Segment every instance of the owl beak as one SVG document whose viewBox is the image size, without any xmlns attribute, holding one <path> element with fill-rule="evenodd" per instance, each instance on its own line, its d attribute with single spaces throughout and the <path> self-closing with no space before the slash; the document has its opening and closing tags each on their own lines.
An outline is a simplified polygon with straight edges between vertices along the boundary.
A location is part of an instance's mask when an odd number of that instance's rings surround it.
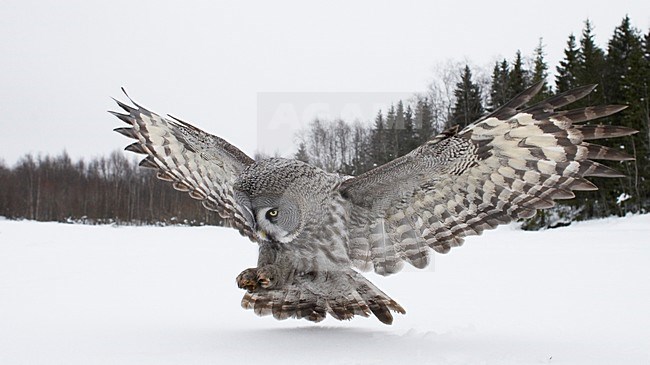
<svg viewBox="0 0 650 365">
<path fill-rule="evenodd" d="M 266 233 L 261 230 L 257 230 L 257 234 L 260 239 L 264 241 L 268 240 L 268 237 Z"/>
</svg>

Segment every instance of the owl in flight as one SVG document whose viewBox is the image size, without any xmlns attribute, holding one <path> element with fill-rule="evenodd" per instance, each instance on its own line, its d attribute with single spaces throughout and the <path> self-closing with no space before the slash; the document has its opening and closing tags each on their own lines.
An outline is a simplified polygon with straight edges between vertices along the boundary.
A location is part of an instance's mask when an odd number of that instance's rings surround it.
<svg viewBox="0 0 650 365">
<path fill-rule="evenodd" d="M 622 177 L 620 173 L 592 160 L 631 160 L 630 156 L 615 150 L 587 142 L 596 139 L 630 135 L 637 132 L 626 127 L 582 123 L 618 112 L 625 106 L 596 106 L 570 110 L 557 110 L 589 94 L 596 85 L 577 88 L 528 107 L 524 106 L 540 91 L 542 84 L 537 83 L 488 115 L 460 130 L 453 128 L 443 132 L 406 155 L 356 177 L 329 173 L 301 161 L 281 158 L 270 158 L 256 161 L 228 142 L 173 117 L 160 116 L 131 101 L 133 106 L 115 100 L 125 113 L 110 112 L 130 126 L 114 130 L 136 141 L 125 150 L 146 155 L 139 165 L 156 169 L 158 178 L 172 183 L 174 188 L 202 201 L 207 209 L 216 211 L 229 225 L 260 246 L 257 267 L 245 269 L 236 279 L 237 286 L 246 290 L 241 305 L 259 315 L 272 315 L 279 320 L 294 317 L 319 322 L 328 314 L 339 320 L 374 314 L 383 323 L 392 324 L 392 312 L 406 313 L 401 306 L 361 275 L 359 271 L 373 270 L 382 276 L 397 273 L 405 263 L 423 269 L 430 261 L 432 252 L 445 253 L 462 244 L 465 237 L 519 219 L 533 216 L 537 210 L 552 207 L 555 199 L 571 199 L 576 191 L 597 189 L 585 176 Z"/>
</svg>

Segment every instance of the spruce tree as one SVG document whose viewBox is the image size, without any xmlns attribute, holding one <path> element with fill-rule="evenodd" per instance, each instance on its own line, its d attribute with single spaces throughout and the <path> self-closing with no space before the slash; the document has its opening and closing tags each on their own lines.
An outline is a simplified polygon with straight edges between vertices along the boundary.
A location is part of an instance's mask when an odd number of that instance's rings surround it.
<svg viewBox="0 0 650 365">
<path fill-rule="evenodd" d="M 482 104 L 480 87 L 472 81 L 472 76 L 471 71 L 468 65 L 466 65 L 461 75 L 461 80 L 456 84 L 456 88 L 454 94 L 456 101 L 452 110 L 452 114 L 448 124 L 451 126 L 458 125 L 462 128 L 472 123 L 478 119 L 483 115 L 484 111 Z"/>
<path fill-rule="evenodd" d="M 540 38 L 537 46 L 534 51 L 534 60 L 532 73 L 530 83 L 533 84 L 538 82 L 543 81 L 543 85 L 541 91 L 530 102 L 535 102 L 543 100 L 550 96 L 551 92 L 549 87 L 546 82 L 548 66 L 544 58 L 544 46 L 541 38 Z"/>
<path fill-rule="evenodd" d="M 417 145 L 423 144 L 429 140 L 433 135 L 435 131 L 433 124 L 433 114 L 431 109 L 431 105 L 428 98 L 420 98 L 417 102 L 416 106 L 415 115 L 415 125 L 417 137 Z"/>
<path fill-rule="evenodd" d="M 298 150 L 295 154 L 294 158 L 301 161 L 308 163 L 309 162 L 309 158 L 305 142 L 300 142 Z"/>
<path fill-rule="evenodd" d="M 393 152 L 394 158 L 401 156 L 405 147 L 404 142 L 405 144 L 406 139 L 404 135 L 405 133 L 405 119 L 404 115 L 405 111 L 403 100 L 399 100 L 396 107 L 395 112 L 395 122 L 393 128 L 394 129 L 393 134 L 394 141 L 393 142 Z"/>
<path fill-rule="evenodd" d="M 375 119 L 374 127 L 371 132 L 370 157 L 372 167 L 380 166 L 381 165 L 388 161 L 387 154 L 387 140 L 386 127 L 383 115 L 380 109 Z"/>
<path fill-rule="evenodd" d="M 387 112 L 385 120 L 386 127 L 385 129 L 386 157 L 386 161 L 390 161 L 397 157 L 397 137 L 398 131 L 396 127 L 397 118 L 396 109 L 393 103 L 391 105 Z"/>
<path fill-rule="evenodd" d="M 524 67 L 521 52 L 518 50 L 515 57 L 512 68 L 511 72 L 509 74 L 507 86 L 507 92 L 510 97 L 514 96 L 525 90 L 529 84 L 528 79 L 528 71 Z"/>
<path fill-rule="evenodd" d="M 509 65 L 506 59 L 504 59 L 500 62 L 496 61 L 491 79 L 489 106 L 491 112 L 507 102 L 511 96 L 508 92 L 508 86 L 510 70 Z"/>
<path fill-rule="evenodd" d="M 578 102 L 575 106 L 583 106 L 603 103 L 605 101 L 603 93 L 605 73 L 605 60 L 604 51 L 595 44 L 592 23 L 587 19 L 580 40 L 580 48 L 578 54 L 578 71 L 576 75 L 576 81 L 578 86 L 598 83 L 599 87 L 591 93 L 584 99 Z"/>
<path fill-rule="evenodd" d="M 395 121 L 394 128 L 399 129 L 404 129 L 404 114 L 405 110 L 403 101 L 399 100 L 395 109 Z"/>
<path fill-rule="evenodd" d="M 635 58 L 639 56 L 643 57 L 643 49 L 641 37 L 636 29 L 632 27 L 630 19 L 627 15 L 615 30 L 611 40 L 608 42 L 608 51 L 606 63 L 607 73 L 606 81 L 607 85 L 606 91 L 608 102 L 619 102 L 625 98 L 622 93 L 626 82 L 625 76 L 630 70 L 631 64 L 637 61 Z"/>
<path fill-rule="evenodd" d="M 567 47 L 564 51 L 564 58 L 556 68 L 557 73 L 555 82 L 556 84 L 556 91 L 559 93 L 567 91 L 576 87 L 577 85 L 576 77 L 578 73 L 579 64 L 578 61 L 578 48 L 577 48 L 575 36 L 571 34 L 567 42 Z"/>
<path fill-rule="evenodd" d="M 418 138 L 415 131 L 414 125 L 413 114 L 413 110 L 409 104 L 404 111 L 404 127 L 402 135 L 402 139 L 400 143 L 401 148 L 400 152 L 400 156 L 404 155 L 417 147 L 418 147 Z"/>
</svg>

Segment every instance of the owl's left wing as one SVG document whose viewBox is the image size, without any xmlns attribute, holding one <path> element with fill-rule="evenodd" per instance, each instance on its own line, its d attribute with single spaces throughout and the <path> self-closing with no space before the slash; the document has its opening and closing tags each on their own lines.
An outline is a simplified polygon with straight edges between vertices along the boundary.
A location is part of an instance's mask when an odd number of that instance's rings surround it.
<svg viewBox="0 0 650 365">
<path fill-rule="evenodd" d="M 541 84 L 536 84 L 493 113 L 460 131 L 448 130 L 406 155 L 357 177 L 346 180 L 340 185 L 340 193 L 348 202 L 348 232 L 349 255 L 355 265 L 362 269 L 374 268 L 376 272 L 385 275 L 399 271 L 405 261 L 420 269 L 429 263 L 430 248 L 443 254 L 462 243 L 465 236 L 478 234 L 518 218 L 531 217 L 537 210 L 552 207 L 555 199 L 568 199 L 574 197 L 573 190 L 596 190 L 596 186 L 583 178 L 587 176 L 619 177 L 623 175 L 591 159 L 628 160 L 632 158 L 618 151 L 585 142 L 594 139 L 629 135 L 637 132 L 629 128 L 607 125 L 583 125 L 578 123 L 606 116 L 622 110 L 622 106 L 590 107 L 565 111 L 555 110 L 589 94 L 595 86 L 582 87 L 554 97 L 525 109 L 521 107 L 539 91 Z"/>
<path fill-rule="evenodd" d="M 174 188 L 180 191 L 188 192 L 191 197 L 200 200 L 207 209 L 215 211 L 233 227 L 239 230 L 241 234 L 255 241 L 255 234 L 249 223 L 250 218 L 233 192 L 233 184 L 241 171 L 255 161 L 250 157 L 221 138 L 207 133 L 187 123 L 172 117 L 162 117 L 144 108 L 131 100 L 133 107 L 115 100 L 126 113 L 109 112 L 131 126 L 114 129 L 119 133 L 137 141 L 124 148 L 128 151 L 148 155 L 140 162 L 140 166 L 156 169 L 158 178 L 172 183 Z"/>
</svg>

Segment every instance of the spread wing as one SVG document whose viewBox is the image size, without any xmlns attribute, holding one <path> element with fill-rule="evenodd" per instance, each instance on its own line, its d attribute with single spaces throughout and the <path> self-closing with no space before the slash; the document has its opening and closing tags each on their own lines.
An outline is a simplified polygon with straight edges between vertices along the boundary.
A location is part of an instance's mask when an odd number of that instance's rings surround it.
<svg viewBox="0 0 650 365">
<path fill-rule="evenodd" d="M 587 142 L 588 140 L 629 135 L 637 132 L 629 128 L 607 125 L 585 125 L 580 123 L 612 114 L 622 110 L 625 106 L 602 106 L 563 111 L 556 110 L 590 93 L 596 85 L 582 87 L 551 98 L 528 108 L 522 108 L 540 89 L 541 84 L 536 84 L 493 113 L 459 131 L 448 130 L 406 155 L 357 177 L 345 181 L 340 187 L 340 192 L 349 202 L 348 213 L 349 255 L 359 269 L 371 269 L 385 275 L 399 271 L 405 261 L 420 269 L 429 263 L 430 248 L 444 254 L 453 247 L 461 245 L 465 236 L 478 234 L 515 219 L 534 216 L 536 210 L 552 207 L 555 199 L 571 199 L 575 190 L 596 190 L 596 186 L 583 178 L 588 176 L 621 177 L 620 173 L 591 160 L 598 159 L 623 161 L 633 159 L 621 152 Z"/>
<path fill-rule="evenodd" d="M 172 183 L 174 188 L 180 191 L 188 192 L 190 196 L 201 201 L 206 208 L 215 211 L 233 227 L 239 230 L 241 234 L 255 241 L 255 235 L 247 220 L 247 213 L 235 196 L 232 186 L 240 172 L 255 161 L 240 150 L 219 137 L 207 133 L 189 124 L 172 117 L 162 117 L 140 106 L 131 100 L 133 107 L 115 100 L 126 113 L 110 112 L 131 127 L 116 128 L 115 131 L 137 141 L 124 148 L 128 151 L 147 155 L 140 163 L 140 166 L 156 169 L 158 178 Z"/>
</svg>

